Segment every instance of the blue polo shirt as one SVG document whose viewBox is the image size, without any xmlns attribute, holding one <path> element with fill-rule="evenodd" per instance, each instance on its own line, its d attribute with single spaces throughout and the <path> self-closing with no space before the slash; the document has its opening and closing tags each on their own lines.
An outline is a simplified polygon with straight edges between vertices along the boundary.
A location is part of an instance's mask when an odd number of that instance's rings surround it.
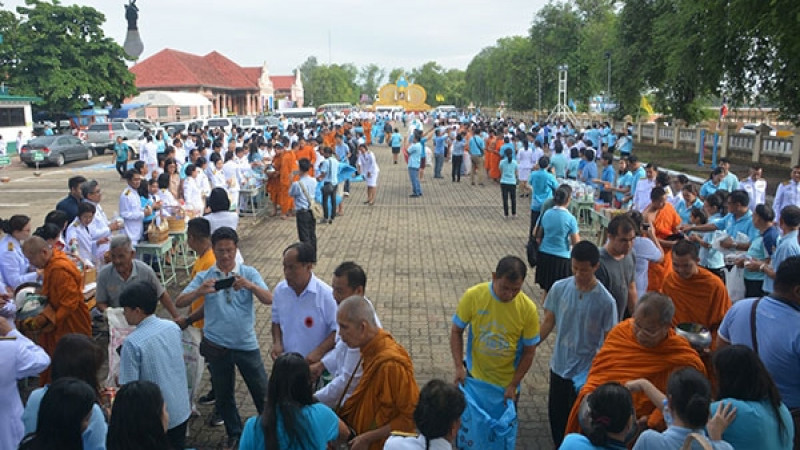
<svg viewBox="0 0 800 450">
<path fill-rule="evenodd" d="M 558 188 L 558 184 L 553 174 L 544 169 L 533 171 L 529 177 L 529 183 L 533 191 L 533 195 L 531 197 L 531 210 L 536 211 L 540 211 L 542 205 L 545 201 L 553 196 L 553 192 Z"/>
<path fill-rule="evenodd" d="M 501 172 L 501 176 L 500 183 L 510 185 L 516 185 L 517 179 L 517 173 L 518 163 L 512 159 L 511 163 L 505 157 L 499 162 L 499 167 Z"/>
<path fill-rule="evenodd" d="M 470 138 L 469 145 L 469 151 L 470 155 L 475 156 L 483 156 L 485 144 L 482 138 L 478 136 L 474 136 Z"/>
<path fill-rule="evenodd" d="M 748 236 L 749 240 L 751 242 L 759 235 L 759 231 L 754 226 L 752 222 L 752 212 L 747 209 L 747 212 L 737 219 L 732 213 L 729 213 L 720 219 L 713 221 L 709 220 L 709 223 L 713 223 L 718 230 L 724 230 L 729 236 L 735 240 L 738 233 L 742 233 Z"/>
<path fill-rule="evenodd" d="M 422 144 L 419 142 L 412 144 L 408 149 L 408 169 L 419 169 L 420 167 L 423 149 Z"/>
<path fill-rule="evenodd" d="M 680 200 L 675 207 L 676 211 L 681 218 L 683 224 L 689 224 L 690 220 L 691 210 L 694 208 L 698 208 L 702 209 L 704 203 L 697 197 L 695 201 L 692 205 L 687 205 L 684 199 L 680 199 Z"/>
<path fill-rule="evenodd" d="M 539 250 L 545 253 L 566 259 L 570 259 L 570 240 L 569 236 L 579 232 L 577 221 L 571 213 L 562 207 L 553 207 L 545 212 L 540 220 L 544 232 L 542 241 Z"/>
<path fill-rule="evenodd" d="M 614 169 L 612 165 L 611 165 L 604 167 L 601 178 L 604 182 L 608 182 L 612 186 L 613 186 L 615 179 L 616 174 Z M 604 193 L 607 190 L 603 189 Z"/>
<path fill-rule="evenodd" d="M 770 264 L 776 271 L 783 261 L 790 257 L 800 255 L 800 243 L 798 243 L 798 231 L 795 230 L 781 237 L 778 242 L 776 249 L 772 257 Z M 772 293 L 774 289 L 774 280 L 768 276 L 765 276 L 762 288 L 766 293 Z"/>
<path fill-rule="evenodd" d="M 397 148 L 401 147 L 403 138 L 401 134 L 399 133 L 393 133 L 391 137 L 390 146 L 396 148 Z"/>
<path fill-rule="evenodd" d="M 203 331 L 205 336 L 214 343 L 230 349 L 246 351 L 258 350 L 259 346 L 254 329 L 254 314 L 253 293 L 245 289 L 236 290 L 230 288 L 204 295 L 204 302 L 205 314 Z M 237 265 L 232 273 L 224 274 L 215 266 L 198 274 L 181 293 L 185 294 L 198 289 L 201 284 L 209 279 L 222 279 L 237 274 L 252 282 L 261 288 L 268 289 L 260 274 L 255 268 L 244 265 Z"/>
<path fill-rule="evenodd" d="M 434 154 L 437 155 L 444 155 L 445 149 L 445 145 L 447 138 L 446 136 L 437 136 L 439 137 L 434 137 Z"/>
</svg>

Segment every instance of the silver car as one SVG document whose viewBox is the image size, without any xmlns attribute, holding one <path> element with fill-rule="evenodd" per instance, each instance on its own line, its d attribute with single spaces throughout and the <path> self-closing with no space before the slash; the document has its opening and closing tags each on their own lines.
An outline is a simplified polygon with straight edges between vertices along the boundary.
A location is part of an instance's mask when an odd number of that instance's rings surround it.
<svg viewBox="0 0 800 450">
<path fill-rule="evenodd" d="M 67 161 L 82 160 L 88 160 L 93 158 L 95 152 L 92 148 L 77 137 L 69 135 L 54 135 L 52 136 L 41 136 L 30 140 L 21 148 L 20 155 L 21 160 L 30 167 L 35 167 L 36 163 L 35 158 L 36 151 L 42 153 L 44 158 L 39 164 L 53 164 L 57 166 L 63 166 Z"/>
</svg>

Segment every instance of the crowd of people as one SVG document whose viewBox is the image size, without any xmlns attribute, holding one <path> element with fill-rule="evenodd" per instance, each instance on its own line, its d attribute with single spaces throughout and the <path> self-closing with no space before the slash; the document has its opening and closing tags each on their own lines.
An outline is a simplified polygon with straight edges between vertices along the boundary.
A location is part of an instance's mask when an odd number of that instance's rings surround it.
<svg viewBox="0 0 800 450">
<path fill-rule="evenodd" d="M 455 121 L 411 115 L 405 137 L 388 117 L 367 117 L 354 121 L 297 123 L 265 130 L 192 130 L 188 133 L 146 135 L 130 169 L 131 147 L 120 139 L 114 147 L 118 171 L 126 183 L 119 197 L 119 217 L 108 217 L 101 206 L 103 190 L 98 182 L 78 175 L 68 180 L 69 193 L 34 232 L 29 216 L 16 215 L 3 222 L 0 348 L 0 386 L 8 419 L 0 423 L 0 449 L 184 449 L 187 426 L 198 404 L 214 404 L 207 425 L 225 425 L 225 449 L 314 448 L 343 444 L 353 449 L 451 448 L 459 440 L 462 413 L 476 401 L 458 387 L 476 381 L 497 388 L 497 402 L 518 402 L 539 346 L 554 334 L 549 377 L 548 416 L 553 442 L 559 448 L 677 448 L 692 439 L 715 448 L 798 448 L 795 427 L 800 416 L 800 337 L 794 322 L 800 313 L 800 166 L 769 205 L 760 167 L 752 167 L 747 179 L 739 181 L 725 159 L 699 189 L 683 175 L 672 178 L 651 162 L 643 166 L 633 153 L 632 129 L 615 134 L 607 122 L 580 131 L 568 122 L 540 124 L 462 116 Z M 412 198 L 423 196 L 421 180 L 429 163 L 440 179 L 449 160 L 453 184 L 468 174 L 472 186 L 499 186 L 505 217 L 516 218 L 517 198 L 530 198 L 529 240 L 538 250 L 534 279 L 543 292 L 540 308 L 523 290 L 529 267 L 519 256 L 504 256 L 490 272 L 490 280 L 467 289 L 453 311 L 450 341 L 455 383 L 436 379 L 419 388 L 410 354 L 381 324 L 379 313 L 367 297 L 367 271 L 352 260 L 339 263 L 327 283 L 314 272 L 317 256 L 316 224 L 335 221 L 356 172 L 366 181 L 366 204 L 374 206 L 380 170 L 371 146 L 385 142 L 397 165 L 401 152 L 406 158 Z M 271 288 L 242 255 L 237 227 L 252 188 L 264 185 L 275 217 L 295 217 L 298 240 L 282 252 L 283 280 Z M 137 259 L 135 249 L 152 223 L 170 218 L 186 220 L 186 243 L 197 255 L 189 282 L 173 300 L 156 274 L 164 265 Z M 97 378 L 105 356 L 92 338 L 92 324 L 111 308 L 120 308 L 132 330 L 120 348 L 116 398 L 110 399 Z M 616 209 L 601 247 L 585 239 L 569 202 L 593 193 L 598 203 Z M 202 330 L 199 351 L 208 370 L 211 390 L 203 394 L 189 390 L 182 336 L 188 326 Z M 21 318 L 12 294 L 31 283 L 48 302 L 39 313 Z M 243 421 L 234 394 L 237 368 L 258 414 Z M 256 332 L 256 302 L 271 309 L 270 347 L 265 348 Z M 39 375 L 41 384 L 23 407 L 14 379 Z M 90 311 L 84 298 L 83 272 L 96 267 L 96 308 Z M 688 323 L 708 332 L 710 342 L 700 347 L 675 330 Z M 261 351 L 273 361 L 269 377 Z M 315 203 L 322 203 L 323 217 L 315 217 Z M 155 315 L 159 303 L 171 319 Z"/>
</svg>

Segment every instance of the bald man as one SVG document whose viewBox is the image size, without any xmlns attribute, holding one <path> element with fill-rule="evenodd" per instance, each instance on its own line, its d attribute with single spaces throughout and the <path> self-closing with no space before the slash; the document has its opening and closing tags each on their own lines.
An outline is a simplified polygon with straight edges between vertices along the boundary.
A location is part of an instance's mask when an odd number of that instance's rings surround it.
<svg viewBox="0 0 800 450">
<path fill-rule="evenodd" d="M 380 450 L 392 431 L 414 432 L 415 427 L 413 415 L 419 394 L 419 389 L 415 380 L 412 362 L 406 350 L 394 340 L 392 336 L 378 326 L 372 306 L 363 296 L 350 296 L 339 305 L 337 316 L 340 337 L 350 348 L 360 348 L 363 367 L 363 375 L 356 388 L 338 412 L 340 417 L 358 433 L 349 442 L 351 448 L 367 448 L 371 450 Z"/>
<path fill-rule="evenodd" d="M 83 294 L 83 278 L 76 266 L 64 253 L 57 249 L 52 249 L 41 237 L 33 236 L 23 242 L 23 252 L 32 265 L 43 270 L 43 282 L 41 294 L 47 298 L 47 305 L 39 315 L 25 320 L 22 324 L 22 328 L 32 331 L 40 331 L 39 344 L 51 356 L 58 341 L 63 336 L 70 333 L 78 333 L 91 336 L 91 318 Z M 50 374 L 49 369 L 42 373 L 40 381 L 43 385 L 49 382 Z"/>
</svg>

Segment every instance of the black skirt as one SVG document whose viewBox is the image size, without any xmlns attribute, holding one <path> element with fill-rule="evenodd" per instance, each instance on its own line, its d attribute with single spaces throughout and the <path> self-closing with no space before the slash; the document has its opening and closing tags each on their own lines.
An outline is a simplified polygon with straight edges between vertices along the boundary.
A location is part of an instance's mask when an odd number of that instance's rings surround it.
<svg viewBox="0 0 800 450">
<path fill-rule="evenodd" d="M 548 291 L 556 281 L 566 278 L 572 275 L 571 268 L 571 260 L 568 258 L 563 258 L 540 251 L 538 257 L 539 257 L 536 268 L 535 281 L 543 290 Z"/>
</svg>

